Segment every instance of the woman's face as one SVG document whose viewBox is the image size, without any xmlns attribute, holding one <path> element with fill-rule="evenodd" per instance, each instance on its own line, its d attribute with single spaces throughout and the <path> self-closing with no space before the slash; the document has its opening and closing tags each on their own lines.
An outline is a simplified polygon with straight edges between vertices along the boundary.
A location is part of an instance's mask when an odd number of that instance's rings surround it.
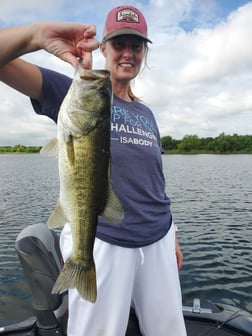
<svg viewBox="0 0 252 336">
<path fill-rule="evenodd" d="M 106 59 L 106 68 L 111 72 L 111 78 L 120 81 L 129 81 L 136 77 L 140 70 L 142 62 L 146 52 L 146 48 L 144 40 L 135 36 L 126 36 L 122 36 L 116 37 L 108 41 L 104 44 L 101 47 L 102 52 Z"/>
</svg>

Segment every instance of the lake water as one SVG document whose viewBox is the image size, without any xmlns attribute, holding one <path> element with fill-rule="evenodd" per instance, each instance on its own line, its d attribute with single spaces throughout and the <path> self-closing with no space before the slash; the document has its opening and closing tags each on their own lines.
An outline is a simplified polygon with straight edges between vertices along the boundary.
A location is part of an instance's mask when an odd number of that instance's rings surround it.
<svg viewBox="0 0 252 336">
<path fill-rule="evenodd" d="M 184 262 L 180 275 L 184 304 L 191 304 L 195 297 L 199 298 L 204 302 L 219 302 L 238 306 L 252 313 L 252 155 L 167 155 L 163 157 L 165 174 L 167 183 L 167 193 L 172 201 L 173 218 L 179 227 L 180 244 L 184 255 Z M 24 318 L 32 314 L 31 299 L 29 290 L 24 278 L 14 247 L 15 240 L 22 228 L 35 223 L 45 223 L 57 200 L 59 186 L 57 170 L 57 162 L 55 158 L 36 155 L 0 155 L 0 309 L 0 325 L 7 321 Z"/>
</svg>

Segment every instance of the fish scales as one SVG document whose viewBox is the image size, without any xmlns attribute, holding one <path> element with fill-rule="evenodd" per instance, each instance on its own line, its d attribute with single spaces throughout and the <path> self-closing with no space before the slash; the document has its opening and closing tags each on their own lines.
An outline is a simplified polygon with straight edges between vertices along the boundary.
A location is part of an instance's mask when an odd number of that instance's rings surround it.
<svg viewBox="0 0 252 336">
<path fill-rule="evenodd" d="M 71 288 L 76 288 L 82 297 L 94 303 L 97 297 L 96 274 L 93 252 L 98 216 L 100 215 L 110 222 L 119 223 L 123 217 L 123 209 L 119 200 L 112 190 L 110 176 L 110 136 L 111 114 L 111 102 L 112 90 L 108 70 L 84 70 L 79 63 L 71 86 L 60 108 L 58 119 L 58 158 L 60 185 L 60 197 L 55 209 L 48 220 L 48 224 L 51 228 L 70 223 L 73 243 L 72 255 L 66 260 L 53 288 L 51 293 L 61 293 Z"/>
</svg>

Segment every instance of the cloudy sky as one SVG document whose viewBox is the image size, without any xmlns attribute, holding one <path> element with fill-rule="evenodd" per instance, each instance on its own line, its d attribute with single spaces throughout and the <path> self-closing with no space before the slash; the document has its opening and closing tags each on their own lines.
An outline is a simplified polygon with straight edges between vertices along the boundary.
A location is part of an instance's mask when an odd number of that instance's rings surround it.
<svg viewBox="0 0 252 336">
<path fill-rule="evenodd" d="M 88 1 L 82 0 L 0 0 L 0 28 L 29 23 L 38 20 L 57 21 L 61 20 L 96 24 L 97 35 L 100 40 L 106 14 L 113 7 L 123 4 L 133 5 L 142 10 L 149 24 L 149 37 L 154 43 L 150 47 L 148 58 L 148 66 L 134 83 L 134 91 L 145 103 L 151 107 L 157 119 L 160 128 L 161 136 L 169 135 L 176 139 L 181 139 L 184 135 L 196 134 L 200 137 L 217 136 L 221 133 L 230 134 L 252 134 L 252 1 L 232 0 L 141 0 L 137 1 L 97 0 Z M 43 145 L 56 136 L 56 126 L 48 118 L 34 114 L 28 98 L 0 83 L 0 145 Z M 24 56 L 32 62 L 64 73 L 72 77 L 73 71 L 70 65 L 42 51 Z M 94 54 L 94 68 L 104 67 L 104 61 L 98 50 Z"/>
</svg>

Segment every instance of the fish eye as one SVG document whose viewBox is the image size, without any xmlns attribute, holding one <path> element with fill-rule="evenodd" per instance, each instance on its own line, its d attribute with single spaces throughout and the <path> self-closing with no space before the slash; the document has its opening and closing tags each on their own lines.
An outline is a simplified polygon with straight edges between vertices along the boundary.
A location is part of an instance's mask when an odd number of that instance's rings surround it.
<svg viewBox="0 0 252 336">
<path fill-rule="evenodd" d="M 103 97 L 106 97 L 108 94 L 108 90 L 107 90 L 103 87 L 102 86 L 99 90 L 99 94 Z"/>
</svg>

